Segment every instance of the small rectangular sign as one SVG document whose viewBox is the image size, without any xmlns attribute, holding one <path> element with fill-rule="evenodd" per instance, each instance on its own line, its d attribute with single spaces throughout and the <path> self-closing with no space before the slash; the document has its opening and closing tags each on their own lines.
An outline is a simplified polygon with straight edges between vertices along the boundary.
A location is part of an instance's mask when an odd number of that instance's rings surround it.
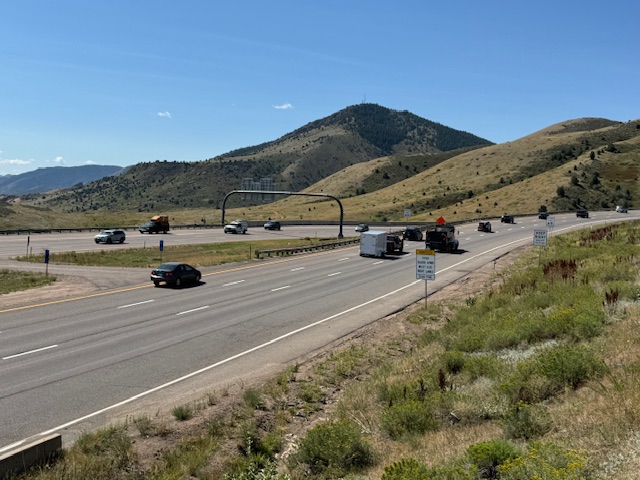
<svg viewBox="0 0 640 480">
<path fill-rule="evenodd" d="M 435 250 L 418 249 L 416 252 L 416 279 L 435 280 L 436 271 L 435 256 Z"/>
<path fill-rule="evenodd" d="M 533 239 L 533 245 L 536 246 L 546 246 L 547 244 L 547 230 L 534 230 Z"/>
</svg>

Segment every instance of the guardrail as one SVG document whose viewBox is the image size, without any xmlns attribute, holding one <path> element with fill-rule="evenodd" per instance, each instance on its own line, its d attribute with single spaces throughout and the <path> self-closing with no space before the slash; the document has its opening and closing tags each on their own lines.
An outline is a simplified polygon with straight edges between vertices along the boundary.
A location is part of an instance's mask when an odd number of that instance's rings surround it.
<svg viewBox="0 0 640 480">
<path fill-rule="evenodd" d="M 277 256 L 294 255 L 292 254 L 304 253 L 313 251 L 331 249 L 361 242 L 359 238 L 356 239 L 345 240 L 334 242 L 324 243 L 315 245 L 295 247 L 277 249 L 263 250 L 256 250 L 255 253 L 256 258 L 260 259 L 264 256 L 268 257 Z"/>
</svg>

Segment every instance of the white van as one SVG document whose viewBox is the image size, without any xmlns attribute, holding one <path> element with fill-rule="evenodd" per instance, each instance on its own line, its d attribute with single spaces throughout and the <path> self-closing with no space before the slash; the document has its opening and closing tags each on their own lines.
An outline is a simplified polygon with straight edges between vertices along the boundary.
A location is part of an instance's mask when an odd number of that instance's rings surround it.
<svg viewBox="0 0 640 480">
<path fill-rule="evenodd" d="M 245 234 L 248 229 L 248 222 L 241 220 L 236 220 L 224 226 L 224 233 Z"/>
</svg>

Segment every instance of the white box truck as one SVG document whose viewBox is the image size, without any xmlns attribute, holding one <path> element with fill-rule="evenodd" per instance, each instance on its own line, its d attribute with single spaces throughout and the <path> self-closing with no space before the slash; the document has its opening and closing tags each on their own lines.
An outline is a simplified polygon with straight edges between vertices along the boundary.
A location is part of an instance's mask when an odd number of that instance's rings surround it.
<svg viewBox="0 0 640 480">
<path fill-rule="evenodd" d="M 361 233 L 360 244 L 360 255 L 365 256 L 384 257 L 387 250 L 387 231 L 369 230 Z"/>
</svg>

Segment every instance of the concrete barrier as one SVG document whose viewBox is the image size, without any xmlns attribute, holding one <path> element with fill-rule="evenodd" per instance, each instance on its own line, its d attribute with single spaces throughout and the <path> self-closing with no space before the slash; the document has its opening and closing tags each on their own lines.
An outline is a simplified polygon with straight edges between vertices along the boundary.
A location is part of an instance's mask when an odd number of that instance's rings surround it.
<svg viewBox="0 0 640 480">
<path fill-rule="evenodd" d="M 0 455 L 0 479 L 9 479 L 18 475 L 39 464 L 43 464 L 57 457 L 62 451 L 62 439 L 60 434 L 54 434 L 24 445 Z"/>
</svg>

